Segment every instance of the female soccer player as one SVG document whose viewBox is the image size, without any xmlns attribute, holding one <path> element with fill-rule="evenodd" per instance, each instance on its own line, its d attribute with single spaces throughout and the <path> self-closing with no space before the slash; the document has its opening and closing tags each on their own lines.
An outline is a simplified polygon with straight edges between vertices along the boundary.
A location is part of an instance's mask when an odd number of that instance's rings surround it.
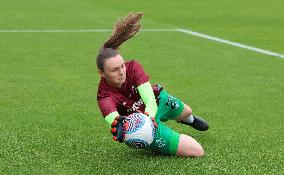
<svg viewBox="0 0 284 175">
<path fill-rule="evenodd" d="M 118 22 L 111 37 L 101 48 L 97 57 L 97 68 L 101 78 L 98 89 L 97 98 L 99 107 L 106 121 L 111 125 L 117 118 L 117 116 L 125 116 L 138 111 L 149 114 L 149 116 L 155 117 L 155 119 L 158 124 L 157 133 L 157 137 L 150 146 L 145 149 L 167 155 L 175 155 L 185 157 L 200 157 L 204 155 L 203 147 L 194 139 L 187 135 L 177 133 L 162 123 L 170 119 L 175 120 L 180 123 L 188 125 L 198 130 L 203 131 L 208 130 L 208 125 L 204 120 L 199 117 L 192 115 L 192 109 L 178 99 L 169 94 L 158 85 L 152 87 L 149 81 L 149 77 L 144 71 L 143 67 L 135 60 L 125 62 L 122 56 L 117 50 L 122 43 L 132 37 L 139 31 L 140 27 L 139 21 L 142 17 L 142 13 L 131 13 L 123 20 Z"/>
</svg>

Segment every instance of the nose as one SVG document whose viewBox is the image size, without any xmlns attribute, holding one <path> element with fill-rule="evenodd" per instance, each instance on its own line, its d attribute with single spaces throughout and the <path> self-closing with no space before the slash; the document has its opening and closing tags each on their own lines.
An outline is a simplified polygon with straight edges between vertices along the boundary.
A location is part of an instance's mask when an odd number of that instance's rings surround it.
<svg viewBox="0 0 284 175">
<path fill-rule="evenodd" d="M 123 70 L 121 69 L 119 69 L 119 75 L 123 75 Z"/>
</svg>

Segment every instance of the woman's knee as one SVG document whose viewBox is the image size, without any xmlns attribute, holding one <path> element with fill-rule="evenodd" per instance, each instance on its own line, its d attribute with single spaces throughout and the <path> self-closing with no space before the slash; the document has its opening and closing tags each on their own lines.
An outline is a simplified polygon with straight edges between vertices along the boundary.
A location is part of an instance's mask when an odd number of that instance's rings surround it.
<svg viewBox="0 0 284 175">
<path fill-rule="evenodd" d="M 192 150 L 191 156 L 196 157 L 200 157 L 204 156 L 204 151 L 201 145 L 198 146 L 200 147 L 196 147 L 196 148 Z"/>
<path fill-rule="evenodd" d="M 204 156 L 204 151 L 201 145 L 193 138 L 189 136 L 182 134 L 181 133 L 177 152 L 177 156 L 186 157 L 200 157 Z"/>
</svg>

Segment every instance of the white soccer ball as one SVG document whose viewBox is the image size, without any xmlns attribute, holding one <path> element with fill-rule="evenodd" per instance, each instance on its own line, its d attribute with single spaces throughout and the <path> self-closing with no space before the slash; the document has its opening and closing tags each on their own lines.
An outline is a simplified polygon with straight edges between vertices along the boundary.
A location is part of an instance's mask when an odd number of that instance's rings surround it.
<svg viewBox="0 0 284 175">
<path fill-rule="evenodd" d="M 144 114 L 140 113 L 133 113 L 127 117 L 128 125 L 127 129 L 126 127 L 124 142 L 126 143 L 126 145 L 132 148 L 143 148 L 150 145 L 153 141 L 155 136 L 155 132 L 156 132 L 153 122 L 150 117 Z"/>
</svg>

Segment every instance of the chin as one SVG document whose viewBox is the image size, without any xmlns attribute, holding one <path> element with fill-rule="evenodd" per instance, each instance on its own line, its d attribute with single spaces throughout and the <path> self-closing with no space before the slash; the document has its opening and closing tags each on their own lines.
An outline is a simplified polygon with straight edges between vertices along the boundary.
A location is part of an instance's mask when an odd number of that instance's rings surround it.
<svg viewBox="0 0 284 175">
<path fill-rule="evenodd" d="M 115 84 L 121 85 L 126 81 L 119 81 Z"/>
</svg>

